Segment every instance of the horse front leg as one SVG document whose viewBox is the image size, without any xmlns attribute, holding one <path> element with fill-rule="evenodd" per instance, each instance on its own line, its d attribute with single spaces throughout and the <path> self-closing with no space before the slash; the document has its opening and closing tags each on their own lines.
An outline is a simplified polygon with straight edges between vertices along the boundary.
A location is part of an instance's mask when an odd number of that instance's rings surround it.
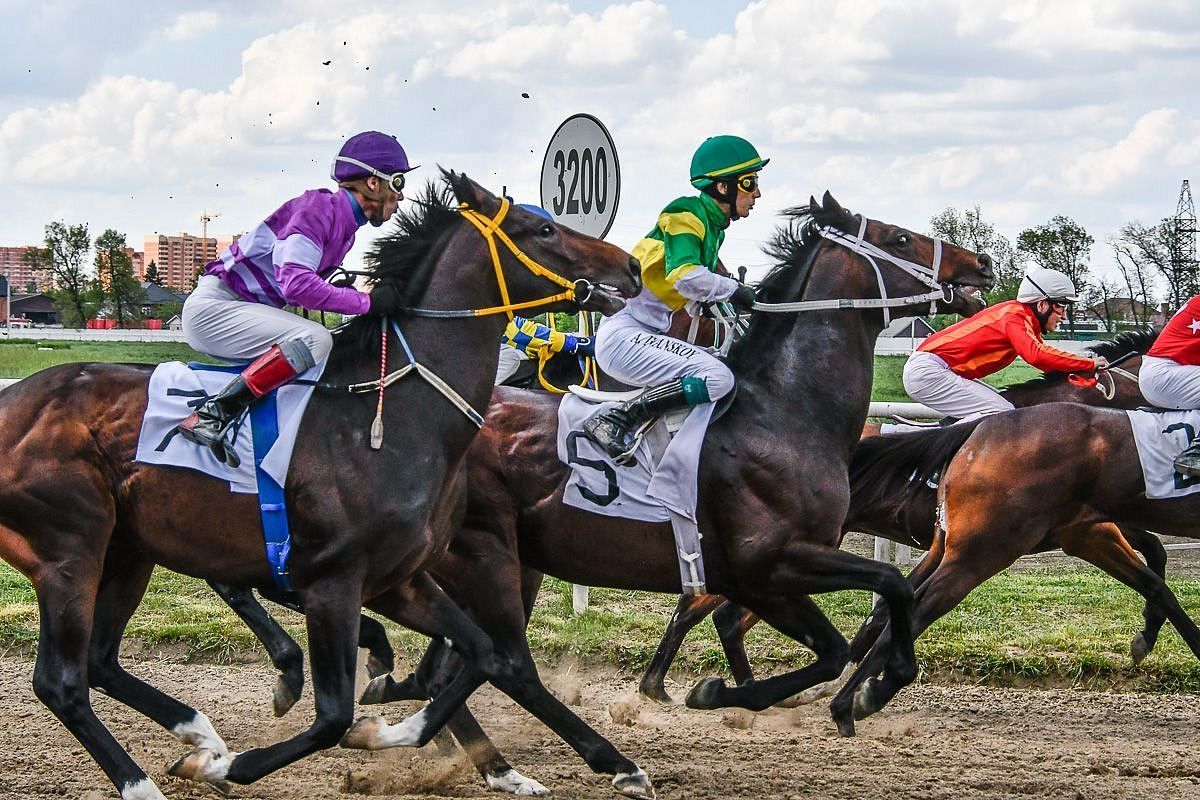
<svg viewBox="0 0 1200 800">
<path fill-rule="evenodd" d="M 1132 548 L 1142 555 L 1148 568 L 1160 578 L 1165 580 L 1166 552 L 1160 539 L 1154 534 L 1147 531 L 1121 527 L 1121 533 Z M 1134 665 L 1139 665 L 1155 646 L 1160 631 L 1166 620 L 1166 616 L 1158 604 L 1147 602 L 1143 610 L 1144 626 L 1142 631 L 1136 634 L 1131 644 L 1131 654 Z"/>
<path fill-rule="evenodd" d="M 687 633 L 725 600 L 721 595 L 705 595 L 681 596 L 655 653 L 643 674 L 639 684 L 639 692 L 650 699 L 665 703 L 671 703 L 672 699 L 665 689 L 665 676 L 679 649 Z"/>
<path fill-rule="evenodd" d="M 251 589 L 233 586 L 209 580 L 209 585 L 238 616 L 264 646 L 272 663 L 279 672 L 272 699 L 273 714 L 279 718 L 291 709 L 301 696 L 304 685 L 304 661 L 302 649 L 263 606 L 258 602 Z"/>
<path fill-rule="evenodd" d="M 360 581 L 340 576 L 336 578 L 329 577 L 303 590 L 301 596 L 308 631 L 316 716 L 310 727 L 289 739 L 269 746 L 227 756 L 202 747 L 180 759 L 170 770 L 175 776 L 218 784 L 225 781 L 246 785 L 315 751 L 332 747 L 350 727 L 353 718 L 358 624 L 362 602 Z"/>
</svg>

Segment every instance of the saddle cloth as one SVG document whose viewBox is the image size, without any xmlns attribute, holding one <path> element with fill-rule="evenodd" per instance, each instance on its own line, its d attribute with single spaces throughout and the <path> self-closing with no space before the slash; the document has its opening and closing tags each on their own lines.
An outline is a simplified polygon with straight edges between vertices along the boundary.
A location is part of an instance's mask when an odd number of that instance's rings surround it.
<svg viewBox="0 0 1200 800">
<path fill-rule="evenodd" d="M 1130 421 L 1144 477 L 1146 496 L 1150 499 L 1163 499 L 1180 497 L 1200 491 L 1200 479 L 1184 476 L 1175 472 L 1172 461 L 1200 433 L 1200 411 L 1153 411 L 1131 410 L 1126 412 Z"/>
<path fill-rule="evenodd" d="M 227 371 L 220 369 L 192 369 L 180 362 L 165 362 L 155 369 L 149 382 L 147 407 L 139 437 L 135 460 L 144 463 L 193 469 L 228 482 L 233 493 L 258 493 L 251 416 L 247 415 L 237 436 L 234 448 L 242 462 L 236 470 L 217 460 L 210 450 L 171 433 L 180 422 L 191 414 L 198 402 L 220 391 L 241 370 Z M 300 421 L 313 389 L 311 385 L 288 384 L 276 391 L 279 437 L 261 461 L 261 467 L 280 487 L 284 485 Z M 318 380 L 325 366 L 322 362 L 299 377 L 303 380 Z"/>
<path fill-rule="evenodd" d="M 569 393 L 562 400 L 559 407 L 557 448 L 560 460 L 572 469 L 564 493 L 564 503 L 596 514 L 652 522 L 672 522 L 684 593 L 701 595 L 706 591 L 704 568 L 700 552 L 700 534 L 696 520 L 697 484 L 699 456 L 705 432 L 713 411 L 713 404 L 698 406 L 687 413 L 673 437 L 668 431 L 667 420 L 659 419 L 638 445 L 635 464 L 617 466 L 605 451 L 582 434 L 582 423 L 595 412 L 616 406 L 611 402 L 596 404 Z"/>
</svg>

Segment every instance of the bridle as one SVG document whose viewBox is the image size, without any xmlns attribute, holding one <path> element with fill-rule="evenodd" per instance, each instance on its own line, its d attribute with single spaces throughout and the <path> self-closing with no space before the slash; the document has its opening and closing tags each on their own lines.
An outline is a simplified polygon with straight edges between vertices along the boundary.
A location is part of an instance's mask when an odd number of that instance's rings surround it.
<svg viewBox="0 0 1200 800">
<path fill-rule="evenodd" d="M 865 239 L 868 220 L 864 215 L 860 220 L 858 235 L 852 235 L 831 226 L 824 226 L 816 229 L 820 236 L 861 256 L 870 264 L 875 273 L 880 292 L 879 298 L 839 298 L 824 300 L 772 303 L 755 302 L 753 310 L 771 313 L 781 313 L 839 309 L 883 308 L 885 328 L 891 321 L 890 309 L 929 301 L 931 314 L 936 312 L 937 301 L 950 302 L 953 298 L 953 288 L 938 283 L 937 276 L 942 263 L 943 241 L 933 237 L 933 255 L 930 267 L 895 256 Z M 877 260 L 888 262 L 929 287 L 931 291 L 920 294 L 889 298 L 882 272 Z"/>
</svg>

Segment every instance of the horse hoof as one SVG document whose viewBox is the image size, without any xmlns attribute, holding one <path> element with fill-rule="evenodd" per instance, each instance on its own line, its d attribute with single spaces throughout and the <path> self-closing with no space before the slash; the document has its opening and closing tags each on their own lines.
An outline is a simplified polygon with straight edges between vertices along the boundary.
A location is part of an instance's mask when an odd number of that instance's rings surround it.
<svg viewBox="0 0 1200 800">
<path fill-rule="evenodd" d="M 366 668 L 368 676 L 373 679 L 392 673 L 392 668 L 374 655 L 369 655 L 366 662 Z"/>
<path fill-rule="evenodd" d="M 284 676 L 280 674 L 273 691 L 273 712 L 276 717 L 282 717 L 293 707 L 298 700 L 298 694 L 292 690 Z"/>
<path fill-rule="evenodd" d="M 343 736 L 339 743 L 343 748 L 371 750 L 375 749 L 381 732 L 387 724 L 383 717 L 373 716 L 359 718 Z"/>
<path fill-rule="evenodd" d="M 686 706 L 693 709 L 711 709 L 720 708 L 724 706 L 720 698 L 725 689 L 725 682 L 722 678 L 713 676 L 702 680 L 691 690 L 685 701 Z"/>
<path fill-rule="evenodd" d="M 655 796 L 655 791 L 645 771 L 639 768 L 635 773 L 620 773 L 615 776 L 612 781 L 614 789 L 625 796 L 647 800 L 653 800 Z"/>
<path fill-rule="evenodd" d="M 519 796 L 546 796 L 550 794 L 550 790 L 535 780 L 522 775 L 510 767 L 503 771 L 495 774 L 488 774 L 484 777 L 490 789 Z"/>
<path fill-rule="evenodd" d="M 386 674 L 375 677 L 368 683 L 359 700 L 359 704 L 363 705 L 378 704 L 386 703 L 389 687 L 392 680 L 390 674 Z"/>
<path fill-rule="evenodd" d="M 1138 633 L 1133 639 L 1131 645 L 1131 654 L 1132 660 L 1134 667 L 1139 666 L 1149 653 L 1151 649 L 1147 642 L 1143 633 Z"/>
<path fill-rule="evenodd" d="M 198 748 L 178 759 L 168 770 L 168 774 L 177 777 L 211 784 L 219 788 L 225 784 L 225 778 L 231 765 L 233 754 L 227 756 L 206 748 Z"/>
<path fill-rule="evenodd" d="M 854 720 L 851 718 L 834 715 L 834 721 L 840 736 L 850 738 L 856 735 Z"/>
<path fill-rule="evenodd" d="M 639 693 L 647 698 L 663 704 L 673 704 L 674 701 L 661 684 L 648 684 L 639 686 Z"/>
</svg>

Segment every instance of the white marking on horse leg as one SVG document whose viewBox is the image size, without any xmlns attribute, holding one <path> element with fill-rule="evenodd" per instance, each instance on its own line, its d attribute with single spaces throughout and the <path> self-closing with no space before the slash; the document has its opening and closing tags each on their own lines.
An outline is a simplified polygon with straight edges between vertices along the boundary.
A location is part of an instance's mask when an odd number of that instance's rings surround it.
<svg viewBox="0 0 1200 800">
<path fill-rule="evenodd" d="M 786 707 L 792 707 L 809 704 L 834 694 L 840 689 L 851 676 L 858 667 L 854 662 L 848 662 L 839 676 L 833 680 L 817 684 L 798 693 L 788 700 L 780 704 Z"/>
<path fill-rule="evenodd" d="M 550 794 L 550 790 L 535 780 L 522 775 L 514 769 L 510 768 L 495 775 L 489 774 L 485 776 L 486 781 L 491 790 L 522 796 L 545 796 Z"/>
<path fill-rule="evenodd" d="M 194 745 L 195 747 L 214 751 L 223 755 L 229 755 L 228 747 L 216 731 L 208 717 L 204 714 L 197 711 L 195 716 L 190 722 L 178 724 L 172 729 L 172 733 L 185 743 Z"/>
<path fill-rule="evenodd" d="M 218 784 L 223 782 L 237 753 L 222 754 L 208 749 L 197 749 L 178 760 L 168 771 L 171 775 L 196 781 Z"/>
<path fill-rule="evenodd" d="M 426 727 L 426 716 L 428 705 L 411 716 L 395 725 L 388 725 L 381 717 L 365 717 L 358 720 L 342 738 L 341 745 L 348 748 L 374 750 L 396 747 L 410 747 L 419 746 Z"/>
<path fill-rule="evenodd" d="M 122 800 L 167 800 L 157 786 L 148 778 L 144 778 L 136 782 L 126 784 L 121 791 L 121 796 Z"/>
</svg>

